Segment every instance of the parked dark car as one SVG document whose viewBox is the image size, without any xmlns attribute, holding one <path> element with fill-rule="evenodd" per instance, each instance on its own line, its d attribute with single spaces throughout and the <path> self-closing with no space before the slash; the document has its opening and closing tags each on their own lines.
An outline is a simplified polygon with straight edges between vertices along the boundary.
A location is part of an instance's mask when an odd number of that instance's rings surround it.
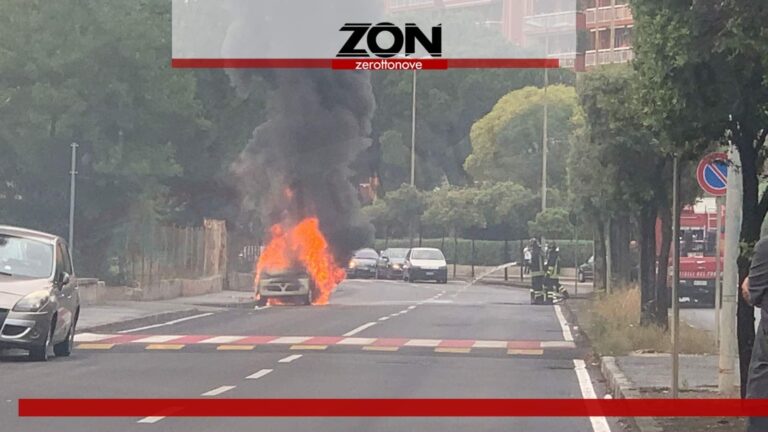
<svg viewBox="0 0 768 432">
<path fill-rule="evenodd" d="M 594 276 L 594 255 L 588 259 L 586 263 L 583 264 L 578 267 L 578 278 L 579 282 L 585 282 L 588 280 L 592 280 Z"/>
<path fill-rule="evenodd" d="M 347 270 L 347 276 L 350 278 L 375 278 L 377 273 L 377 267 L 379 260 L 379 254 L 373 249 L 368 248 L 357 250 L 349 263 Z"/>
<path fill-rule="evenodd" d="M 386 279 L 398 279 L 402 278 L 403 272 L 403 265 L 409 248 L 389 248 L 382 251 L 378 264 L 378 273 L 376 277 Z"/>
<path fill-rule="evenodd" d="M 18 348 L 27 350 L 31 360 L 46 361 L 52 356 L 69 356 L 72 351 L 76 326 L 80 309 L 80 298 L 71 258 L 66 243 L 59 237 L 46 233 L 8 226 L 0 226 L 0 348 Z"/>
</svg>

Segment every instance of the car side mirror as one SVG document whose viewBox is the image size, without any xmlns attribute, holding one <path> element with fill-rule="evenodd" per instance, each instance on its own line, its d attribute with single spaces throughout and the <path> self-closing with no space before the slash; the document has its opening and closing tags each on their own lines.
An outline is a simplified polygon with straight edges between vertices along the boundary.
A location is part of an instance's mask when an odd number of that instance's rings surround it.
<svg viewBox="0 0 768 432">
<path fill-rule="evenodd" d="M 62 287 L 69 284 L 71 280 L 71 276 L 66 272 L 62 272 L 59 279 L 60 285 Z"/>
</svg>

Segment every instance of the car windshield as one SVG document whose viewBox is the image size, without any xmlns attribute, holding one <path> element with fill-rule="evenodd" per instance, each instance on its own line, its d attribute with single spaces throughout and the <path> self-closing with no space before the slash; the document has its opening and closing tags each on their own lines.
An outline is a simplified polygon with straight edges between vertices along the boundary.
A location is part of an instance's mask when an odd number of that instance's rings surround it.
<svg viewBox="0 0 768 432">
<path fill-rule="evenodd" d="M 374 250 L 370 249 L 363 249 L 365 250 L 360 250 L 355 253 L 355 258 L 370 259 L 377 259 L 378 255 Z"/>
<path fill-rule="evenodd" d="M 48 277 L 52 274 L 53 262 L 53 249 L 52 245 L 34 240 L 24 238 L 5 235 L 0 235 L 0 272 L 11 275 L 16 276 L 35 278 L 43 278 Z"/>
<path fill-rule="evenodd" d="M 411 259 L 432 260 L 443 260 L 444 257 L 441 251 L 434 249 L 417 249 L 412 252 Z"/>
<path fill-rule="evenodd" d="M 386 256 L 390 258 L 403 258 L 407 255 L 408 249 L 402 248 L 397 248 L 395 249 L 387 249 L 382 255 Z"/>
</svg>

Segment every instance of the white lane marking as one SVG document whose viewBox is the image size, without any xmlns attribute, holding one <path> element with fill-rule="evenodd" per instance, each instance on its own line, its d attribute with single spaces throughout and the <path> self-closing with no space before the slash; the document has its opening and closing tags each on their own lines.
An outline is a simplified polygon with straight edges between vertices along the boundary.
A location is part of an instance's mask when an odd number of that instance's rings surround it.
<svg viewBox="0 0 768 432">
<path fill-rule="evenodd" d="M 255 305 L 254 310 L 264 310 L 270 308 L 270 305 L 266 305 L 264 306 L 256 306 Z"/>
<path fill-rule="evenodd" d="M 442 340 L 426 339 L 413 339 L 406 342 L 405 346 L 428 347 L 435 347 L 439 345 Z"/>
<path fill-rule="evenodd" d="M 573 359 L 575 370 L 583 398 L 586 399 L 597 399 L 597 397 L 585 364 L 584 360 L 578 359 Z M 605 417 L 590 417 L 590 421 L 594 432 L 610 432 L 610 428 Z"/>
<path fill-rule="evenodd" d="M 372 338 L 358 338 L 351 337 L 340 340 L 336 345 L 368 345 L 373 343 L 378 339 Z"/>
<path fill-rule="evenodd" d="M 251 380 L 253 380 L 258 379 L 267 375 L 273 371 L 273 369 L 262 369 L 255 373 L 246 377 L 246 379 Z"/>
<path fill-rule="evenodd" d="M 284 358 L 279 360 L 278 363 L 289 363 L 302 357 L 302 355 L 300 354 L 293 354 L 295 355 L 290 355 Z"/>
<path fill-rule="evenodd" d="M 410 306 L 406 309 L 411 310 L 412 310 L 416 308 L 417 307 L 413 305 L 411 306 Z"/>
<path fill-rule="evenodd" d="M 233 389 L 237 387 L 235 386 L 222 386 L 217 388 L 216 388 L 202 394 L 200 395 L 203 396 L 216 396 Z"/>
<path fill-rule="evenodd" d="M 114 337 L 116 335 L 108 334 L 103 334 L 85 333 L 75 334 L 75 342 L 97 342 L 106 339 Z"/>
<path fill-rule="evenodd" d="M 137 421 L 137 423 L 152 424 L 157 422 L 165 418 L 164 416 L 150 416 L 141 419 Z"/>
<path fill-rule="evenodd" d="M 197 342 L 203 344 L 223 344 L 232 343 L 241 340 L 245 338 L 245 336 L 216 336 Z"/>
<path fill-rule="evenodd" d="M 343 336 L 347 337 L 348 336 L 352 336 L 363 331 L 364 330 L 373 326 L 376 325 L 376 322 L 369 322 L 358 327 L 342 335 Z"/>
<path fill-rule="evenodd" d="M 490 341 L 487 340 L 483 341 L 475 341 L 473 345 L 473 348 L 507 348 L 507 342 L 505 341 Z"/>
<path fill-rule="evenodd" d="M 388 316 L 384 316 L 386 317 L 382 317 L 377 320 L 379 321 L 385 321 L 389 319 L 390 317 Z"/>
<path fill-rule="evenodd" d="M 132 341 L 134 343 L 163 343 L 168 342 L 175 339 L 181 338 L 183 336 L 175 335 L 154 335 L 156 336 L 151 336 L 139 339 Z"/>
<path fill-rule="evenodd" d="M 210 316 L 215 314 L 211 312 L 191 316 L 170 321 L 162 323 L 141 327 L 125 330 L 119 331 L 119 334 L 128 333 L 150 329 L 165 326 L 172 325 L 194 319 Z"/>
<path fill-rule="evenodd" d="M 559 305 L 555 305 L 554 308 L 556 315 L 562 329 L 563 335 L 565 341 L 574 341 L 571 331 Z"/>
<path fill-rule="evenodd" d="M 270 344 L 300 344 L 312 338 L 310 337 L 303 337 L 287 336 L 285 337 L 280 337 L 275 339 L 268 342 Z"/>
<path fill-rule="evenodd" d="M 575 348 L 575 344 L 574 342 L 566 341 L 541 341 L 540 344 L 541 348 Z"/>
</svg>

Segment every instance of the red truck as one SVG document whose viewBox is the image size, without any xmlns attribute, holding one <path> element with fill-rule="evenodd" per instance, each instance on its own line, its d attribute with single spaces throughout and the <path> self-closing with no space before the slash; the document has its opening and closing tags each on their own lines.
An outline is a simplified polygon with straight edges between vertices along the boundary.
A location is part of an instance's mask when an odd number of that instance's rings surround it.
<svg viewBox="0 0 768 432">
<path fill-rule="evenodd" d="M 718 207 L 714 198 L 702 198 L 694 205 L 684 207 L 681 213 L 680 264 L 680 274 L 679 299 L 681 304 L 704 306 L 715 306 L 715 288 L 717 245 L 717 225 Z M 658 220 L 656 226 L 657 250 L 657 257 L 660 251 L 661 241 L 661 224 Z M 722 227 L 724 223 L 724 213 L 721 206 L 720 211 Z M 722 273 L 723 256 L 721 246 L 720 263 L 720 270 Z M 669 275 L 672 276 L 672 263 L 670 259 Z M 723 238 L 721 233 L 721 243 Z"/>
</svg>

